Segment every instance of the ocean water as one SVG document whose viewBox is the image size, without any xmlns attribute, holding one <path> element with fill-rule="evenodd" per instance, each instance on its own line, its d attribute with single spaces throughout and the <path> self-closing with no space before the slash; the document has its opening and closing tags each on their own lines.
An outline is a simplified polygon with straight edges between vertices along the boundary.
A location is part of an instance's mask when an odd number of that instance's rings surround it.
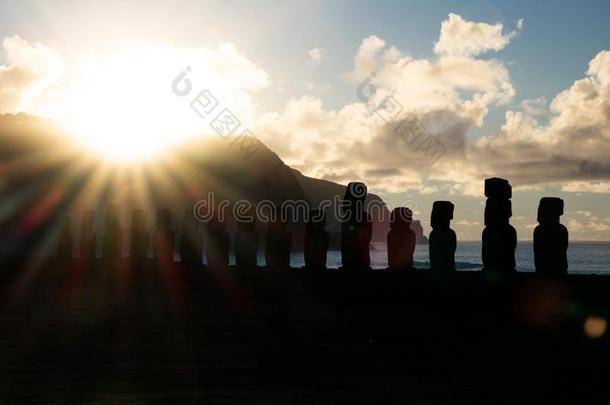
<svg viewBox="0 0 610 405">
<path fill-rule="evenodd" d="M 610 242 L 571 242 L 568 249 L 568 272 L 573 273 L 583 273 L 610 274 Z M 481 269 L 481 242 L 470 241 L 466 242 L 458 242 L 456 253 L 456 269 L 463 271 L 475 271 Z M 531 242 L 518 242 L 516 252 L 517 271 L 534 272 L 533 246 Z M 378 269 L 387 267 L 387 249 L 385 243 L 374 243 L 375 250 L 371 250 L 371 266 Z M 417 245 L 414 257 L 415 267 L 420 268 L 429 268 L 428 245 Z M 328 251 L 327 266 L 331 268 L 337 268 L 341 266 L 341 256 L 339 251 Z M 304 266 L 303 252 L 296 252 L 291 255 L 291 266 L 300 267 Z M 264 257 L 261 253 L 258 259 L 259 265 L 264 265 Z"/>
</svg>

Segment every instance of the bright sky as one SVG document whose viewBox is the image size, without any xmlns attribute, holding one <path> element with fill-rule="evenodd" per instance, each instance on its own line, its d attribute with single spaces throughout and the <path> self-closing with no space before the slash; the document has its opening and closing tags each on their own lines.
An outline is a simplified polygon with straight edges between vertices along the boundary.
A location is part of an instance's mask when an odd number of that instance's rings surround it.
<svg viewBox="0 0 610 405">
<path fill-rule="evenodd" d="M 168 1 L 123 2 L 41 1 L 4 1 L 0 1 L 0 112 L 24 111 L 54 118 L 74 132 L 77 140 L 109 153 L 131 157 L 136 149 L 153 153 L 177 137 L 211 132 L 209 123 L 195 114 L 188 104 L 199 91 L 209 89 L 219 102 L 292 166 L 309 175 L 341 182 L 363 180 L 393 207 L 410 200 L 426 225 L 433 200 L 450 199 L 456 203 L 454 227 L 460 239 L 479 239 L 482 226 L 482 177 L 493 175 L 507 177 L 517 188 L 513 200 L 513 221 L 521 239 L 531 239 L 539 197 L 555 195 L 566 199 L 566 213 L 562 220 L 569 227 L 572 240 L 610 239 L 610 54 L 602 51 L 610 49 L 610 4 L 606 1 L 571 2 L 553 1 L 433 1 L 338 1 L 334 2 Z M 447 150 L 434 164 L 413 144 L 409 145 L 393 131 L 403 116 L 381 121 L 372 110 L 389 94 L 401 105 L 401 112 L 415 117 Z M 188 66 L 193 91 L 182 98 L 171 91 L 171 81 Z M 364 100 L 358 88 L 371 73 L 377 95 Z"/>
</svg>

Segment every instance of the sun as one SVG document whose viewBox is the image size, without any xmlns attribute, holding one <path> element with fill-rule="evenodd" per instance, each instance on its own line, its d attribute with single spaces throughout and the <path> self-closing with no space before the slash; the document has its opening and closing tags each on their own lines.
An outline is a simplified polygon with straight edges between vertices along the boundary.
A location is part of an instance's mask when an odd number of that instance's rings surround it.
<svg viewBox="0 0 610 405">
<path fill-rule="evenodd" d="M 62 101 L 63 105 L 59 122 L 76 143 L 107 158 L 123 161 L 137 161 L 149 158 L 163 152 L 185 138 L 207 134 L 206 125 L 190 107 L 188 101 L 179 98 L 171 90 L 172 81 L 188 61 L 181 61 L 168 55 L 167 47 L 130 45 L 102 54 L 92 53 L 82 58 L 72 69 L 67 95 Z"/>
</svg>

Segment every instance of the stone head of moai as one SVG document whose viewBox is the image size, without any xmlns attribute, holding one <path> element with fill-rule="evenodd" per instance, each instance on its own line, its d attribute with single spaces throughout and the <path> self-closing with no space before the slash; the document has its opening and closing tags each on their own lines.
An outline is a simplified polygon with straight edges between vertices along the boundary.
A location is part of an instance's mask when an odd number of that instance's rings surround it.
<svg viewBox="0 0 610 405">
<path fill-rule="evenodd" d="M 450 222 L 453 218 L 454 204 L 449 201 L 434 201 L 431 216 L 431 227 L 435 229 L 440 228 L 449 228 Z"/>
<path fill-rule="evenodd" d="M 564 203 L 562 199 L 554 197 L 542 197 L 539 203 L 537 217 L 537 221 L 542 225 L 550 224 L 559 223 L 560 219 L 560 216 L 562 216 L 564 211 Z"/>
<path fill-rule="evenodd" d="M 484 218 L 485 226 L 490 226 L 508 224 L 509 220 L 512 215 L 512 208 L 510 199 L 512 196 L 512 188 L 507 180 L 500 178 L 489 178 L 485 180 L 485 195 L 487 198 L 485 209 Z"/>
<path fill-rule="evenodd" d="M 319 233 L 324 232 L 325 227 L 326 223 L 326 216 L 323 210 L 312 210 L 309 212 L 309 216 L 306 227 L 307 227 L 307 232 L 312 233 Z"/>
<path fill-rule="evenodd" d="M 168 229 L 171 223 L 171 215 L 170 211 L 166 208 L 161 208 L 157 210 L 157 222 L 156 224 L 157 228 L 162 229 Z"/>
<path fill-rule="evenodd" d="M 393 230 L 400 230 L 409 229 L 412 222 L 412 212 L 410 208 L 404 207 L 397 207 L 392 210 L 390 217 L 390 228 Z"/>
</svg>

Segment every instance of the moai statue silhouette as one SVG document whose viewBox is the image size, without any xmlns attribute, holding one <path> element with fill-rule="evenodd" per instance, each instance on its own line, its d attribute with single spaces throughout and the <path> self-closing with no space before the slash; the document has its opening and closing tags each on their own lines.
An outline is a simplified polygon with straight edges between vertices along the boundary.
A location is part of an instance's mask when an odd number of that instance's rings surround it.
<svg viewBox="0 0 610 405">
<path fill-rule="evenodd" d="M 292 234 L 287 228 L 286 222 L 282 217 L 280 210 L 276 210 L 269 219 L 267 227 L 267 231 L 265 239 L 265 257 L 267 267 L 272 270 L 284 270 L 290 268 L 290 254 L 292 247 Z"/>
<path fill-rule="evenodd" d="M 96 239 L 94 227 L 94 219 L 95 221 L 94 211 L 90 210 L 83 211 L 81 222 L 81 233 L 79 247 L 79 255 L 81 259 L 94 259 L 96 256 Z"/>
<path fill-rule="evenodd" d="M 534 256 L 536 273 L 548 275 L 563 275 L 567 274 L 568 264 L 567 259 L 568 237 L 568 231 L 566 227 L 560 223 L 560 216 L 563 215 L 564 207 L 563 199 L 550 197 L 545 197 L 540 200 L 537 218 L 539 225 L 535 228 L 533 237 L 534 241 Z"/>
<path fill-rule="evenodd" d="M 343 202 L 344 206 L 344 217 L 341 226 L 341 250 L 342 264 L 343 268 L 350 270 L 361 270 L 370 269 L 370 253 L 369 249 L 372 235 L 372 222 L 370 216 L 365 210 L 365 201 L 367 193 L 367 189 L 365 184 L 358 182 L 350 182 L 347 187 Z"/>
<path fill-rule="evenodd" d="M 229 263 L 230 238 L 228 233 L 226 232 L 224 219 L 218 215 L 214 215 L 208 223 L 207 258 L 208 268 L 212 270 L 223 270 L 228 267 Z"/>
<path fill-rule="evenodd" d="M 256 229 L 256 224 L 253 217 L 247 220 L 242 218 L 243 219 L 238 220 L 238 230 L 236 235 L 235 250 L 236 266 L 240 269 L 256 269 L 257 265 L 257 258 L 259 242 L 259 236 Z"/>
<path fill-rule="evenodd" d="M 153 236 L 154 243 L 153 245 L 155 258 L 161 263 L 170 264 L 174 262 L 175 240 L 175 234 L 171 227 L 171 212 L 166 208 L 161 208 L 157 210 L 156 224 Z"/>
<path fill-rule="evenodd" d="M 485 226 L 482 236 L 482 258 L 484 271 L 500 274 L 510 274 L 514 272 L 516 267 L 515 256 L 515 252 L 517 241 L 517 237 L 516 230 L 510 225 L 509 220 L 512 215 L 512 210 L 510 198 L 512 197 L 512 189 L 507 180 L 498 178 L 490 178 L 485 180 L 485 195 L 487 198 L 484 216 Z"/>
<path fill-rule="evenodd" d="M 320 210 L 312 210 L 309 214 L 309 219 L 306 226 L 306 232 L 304 244 L 304 259 L 306 268 L 312 270 L 322 270 L 326 269 L 327 255 L 329 244 L 329 235 L 325 230 L 326 220 L 326 216 L 324 212 Z"/>
<path fill-rule="evenodd" d="M 441 273 L 455 271 L 456 234 L 450 227 L 450 222 L 453 218 L 454 206 L 450 201 L 434 201 L 431 216 L 431 224 L 432 230 L 429 236 L 429 248 L 430 266 L 432 271 Z"/>
<path fill-rule="evenodd" d="M 145 260 L 148 256 L 149 238 L 145 213 L 145 211 L 141 209 L 134 209 L 132 216 L 132 228 L 131 233 L 130 256 L 132 260 Z"/>
<path fill-rule="evenodd" d="M 198 267 L 202 265 L 203 245 L 203 235 L 200 229 L 200 223 L 195 216 L 192 209 L 188 209 L 184 211 L 182 222 L 182 234 L 180 242 L 180 259 L 182 264 L 188 267 Z"/>
<path fill-rule="evenodd" d="M 388 268 L 392 271 L 403 271 L 413 268 L 413 258 L 416 242 L 416 237 L 415 233 L 410 227 L 412 220 L 412 212 L 409 208 L 403 207 L 397 207 L 391 212 L 390 221 L 390 230 L 387 235 Z"/>
<path fill-rule="evenodd" d="M 57 245 L 56 256 L 58 260 L 63 261 L 67 261 L 72 258 L 73 240 L 73 235 L 71 229 L 71 222 L 69 217 L 63 217 L 61 220 L 60 225 Z"/>
<path fill-rule="evenodd" d="M 102 258 L 106 260 L 112 260 L 120 258 L 122 254 L 122 250 L 124 239 L 124 232 L 120 224 L 119 215 L 119 208 L 115 205 L 111 205 L 107 210 L 104 221 L 104 233 L 102 241 Z"/>
</svg>

